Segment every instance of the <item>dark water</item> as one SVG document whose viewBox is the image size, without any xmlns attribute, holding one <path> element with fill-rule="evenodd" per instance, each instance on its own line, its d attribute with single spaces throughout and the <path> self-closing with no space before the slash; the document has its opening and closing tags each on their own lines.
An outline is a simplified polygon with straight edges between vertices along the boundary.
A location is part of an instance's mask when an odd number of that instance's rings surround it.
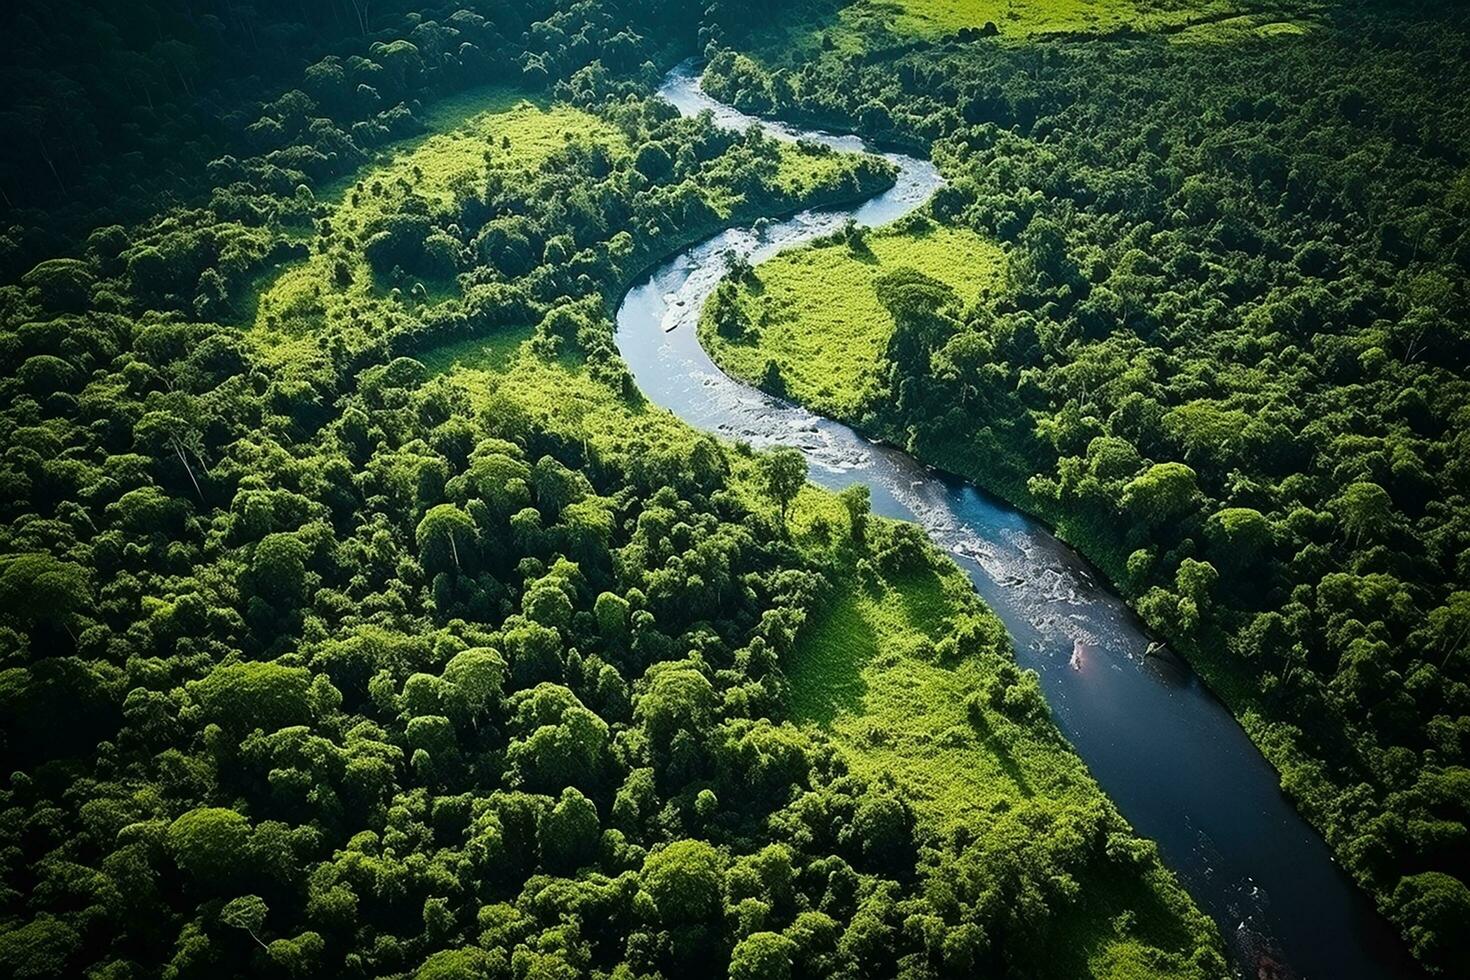
<svg viewBox="0 0 1470 980">
<path fill-rule="evenodd" d="M 695 336 L 699 310 L 725 271 L 724 253 L 733 250 L 755 261 L 835 229 L 851 217 L 866 225 L 885 224 L 922 205 L 942 181 L 930 162 L 885 153 L 902 173 L 895 188 L 853 209 L 802 213 L 793 218 L 725 232 L 667 261 L 629 291 L 617 314 L 617 345 L 646 396 L 696 427 L 757 445 L 789 444 L 805 451 L 812 481 L 836 490 L 858 481 L 870 487 L 875 512 L 920 523 L 966 570 L 979 593 L 1007 625 L 1021 663 L 1038 671 L 1057 723 L 1138 832 L 1153 839 L 1200 906 L 1217 921 L 1239 975 L 1336 979 L 1417 976 L 1395 933 L 1332 860 L 1324 842 L 1298 815 L 1279 791 L 1277 775 L 1228 712 L 1174 654 L 1155 646 L 1133 614 L 1084 561 L 1039 523 L 957 479 L 937 473 L 895 449 L 873 444 L 850 429 L 728 378 L 710 361 Z M 714 100 L 700 90 L 696 68 L 686 64 L 669 74 L 660 93 L 688 115 L 709 109 L 722 124 L 744 128 L 758 121 Z M 768 132 L 787 139 L 814 139 L 843 149 L 864 150 L 863 141 L 761 122 Z"/>
</svg>

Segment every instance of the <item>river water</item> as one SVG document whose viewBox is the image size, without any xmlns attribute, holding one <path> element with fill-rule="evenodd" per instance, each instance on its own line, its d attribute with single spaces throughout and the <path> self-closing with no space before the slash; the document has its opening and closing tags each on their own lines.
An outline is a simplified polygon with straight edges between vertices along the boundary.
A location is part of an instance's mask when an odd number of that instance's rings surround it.
<svg viewBox="0 0 1470 980">
<path fill-rule="evenodd" d="M 1137 832 L 1158 842 L 1163 858 L 1218 926 L 1239 976 L 1334 980 L 1417 976 L 1399 938 L 1331 858 L 1326 845 L 1283 797 L 1274 771 L 1225 708 L 1179 658 L 1157 645 L 1099 574 L 1038 522 L 956 478 L 934 471 L 896 449 L 872 443 L 849 428 L 758 391 L 723 374 L 703 351 L 695 329 L 701 307 L 725 272 L 727 251 L 758 262 L 780 250 L 836 230 L 850 217 L 869 227 L 887 223 L 921 206 L 943 181 L 931 163 L 900 154 L 885 154 L 900 170 L 895 187 L 855 208 L 804 212 L 793 217 L 725 231 L 664 263 L 629 290 L 617 313 L 617 345 L 646 397 L 698 428 L 757 446 L 792 445 L 806 453 L 812 481 L 835 490 L 857 482 L 870 487 L 874 512 L 919 523 L 958 562 L 1011 633 L 1019 663 L 1038 671 L 1056 722 Z M 659 93 L 688 115 L 710 110 L 719 124 L 741 129 L 758 123 L 777 138 L 814 140 L 843 150 L 868 150 L 858 137 L 819 133 L 745 115 L 702 92 L 696 67 L 687 63 L 668 74 Z"/>
</svg>

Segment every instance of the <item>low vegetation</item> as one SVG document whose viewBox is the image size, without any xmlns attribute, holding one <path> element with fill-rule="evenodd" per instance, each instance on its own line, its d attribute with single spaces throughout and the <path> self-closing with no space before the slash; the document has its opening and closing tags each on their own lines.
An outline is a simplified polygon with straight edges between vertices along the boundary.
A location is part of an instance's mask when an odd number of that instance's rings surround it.
<svg viewBox="0 0 1470 980">
<path fill-rule="evenodd" d="M 723 368 L 744 379 L 760 382 L 822 412 L 841 418 L 852 418 L 883 388 L 882 363 L 893 333 L 893 319 L 878 300 L 873 284 L 881 277 L 900 268 L 915 269 L 948 285 L 963 302 L 974 303 L 1005 290 L 1005 256 L 998 246 L 967 229 L 944 228 L 924 219 L 906 222 L 903 228 L 870 233 L 857 227 L 811 247 L 785 252 L 739 276 L 726 279 L 701 313 L 701 337 Z"/>
</svg>

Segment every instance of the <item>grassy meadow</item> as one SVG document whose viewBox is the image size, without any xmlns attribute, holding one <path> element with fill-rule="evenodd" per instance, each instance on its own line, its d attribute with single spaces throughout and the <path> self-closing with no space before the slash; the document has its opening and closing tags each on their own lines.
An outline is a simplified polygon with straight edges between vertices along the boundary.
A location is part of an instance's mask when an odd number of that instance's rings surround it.
<svg viewBox="0 0 1470 980">
<path fill-rule="evenodd" d="M 932 833 L 985 840 L 996 852 L 1026 853 L 1029 848 L 1057 846 L 1061 835 L 1077 832 L 1099 809 L 1113 806 L 1044 712 L 1020 721 L 997 709 L 987 697 L 1011 651 L 1002 625 L 984 606 L 961 571 L 938 552 L 924 569 L 872 573 L 842 546 L 828 559 L 838 578 L 831 596 L 799 636 L 796 652 L 783 663 L 791 685 L 790 703 L 798 721 L 821 727 L 840 750 L 852 771 L 871 780 L 898 785 Z M 1024 967 L 1035 975 L 1134 978 L 1184 975 L 1188 969 L 1157 951 L 1188 952 L 1213 928 L 1197 910 L 1182 914 L 1190 900 L 1154 856 L 1150 844 L 1147 865 L 1139 877 L 1082 881 L 1078 902 L 1059 927 L 1066 940 Z M 826 525 L 841 528 L 846 519 L 832 494 L 808 487 L 791 519 L 795 536 L 812 550 Z M 979 627 L 984 654 L 952 657 L 944 642 L 965 627 Z"/>
<path fill-rule="evenodd" d="M 300 345 L 291 342 L 373 312 L 403 307 L 406 301 L 380 284 L 359 249 L 330 249 L 326 234 L 359 235 L 384 216 L 398 211 L 409 196 L 421 199 L 437 210 L 452 212 L 461 200 L 483 189 L 490 172 L 510 181 L 536 171 L 556 150 L 575 140 L 599 143 L 614 156 L 628 153 L 626 139 L 616 127 L 588 113 L 567 106 L 532 103 L 510 89 L 484 89 L 474 97 L 482 107 L 473 113 L 464 97 L 437 112 L 451 128 L 413 142 L 354 181 L 340 185 L 324 230 L 318 230 L 309 259 L 289 265 L 263 289 L 255 306 L 254 328 L 258 339 L 287 358 L 300 356 Z M 458 294 L 452 284 L 438 283 L 426 289 L 424 299 L 431 302 Z M 337 273 L 339 259 L 345 263 L 346 279 Z"/>
<path fill-rule="evenodd" d="M 785 252 L 759 265 L 740 287 L 737 301 L 752 329 L 742 338 L 733 340 L 716 334 L 706 316 L 701 323 L 701 338 L 722 369 L 751 382 L 762 378 L 769 360 L 776 364 L 788 396 L 825 414 L 852 418 L 877 383 L 893 321 L 878 301 L 872 285 L 882 274 L 909 266 L 950 286 L 966 304 L 1005 288 L 1005 257 L 1000 247 L 968 230 L 907 222 L 904 230 L 888 229 L 866 235 L 862 248 L 835 240 Z"/>
<path fill-rule="evenodd" d="M 851 0 L 804 0 L 777 23 L 756 31 L 748 48 L 765 62 L 796 67 L 820 48 L 855 54 L 918 41 L 938 41 L 965 31 L 986 31 L 991 24 L 999 38 L 1018 45 L 1054 37 L 1131 34 L 1159 34 L 1181 43 L 1221 43 L 1305 32 L 1318 21 L 1321 5 L 1309 0 Z"/>
</svg>

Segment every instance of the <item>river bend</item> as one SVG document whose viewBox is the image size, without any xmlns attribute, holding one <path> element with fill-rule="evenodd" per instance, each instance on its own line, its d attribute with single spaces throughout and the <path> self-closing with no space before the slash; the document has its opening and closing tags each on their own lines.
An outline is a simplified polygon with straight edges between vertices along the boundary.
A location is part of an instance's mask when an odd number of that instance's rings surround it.
<svg viewBox="0 0 1470 980">
<path fill-rule="evenodd" d="M 1325 844 L 1282 795 L 1277 775 L 1227 710 L 1177 656 L 1152 644 L 1142 625 L 1096 571 L 1038 522 L 958 479 L 936 472 L 896 449 L 872 443 L 851 429 L 725 376 L 709 358 L 695 335 L 700 309 L 726 271 L 725 253 L 732 251 L 754 262 L 840 228 L 849 218 L 869 227 L 888 223 L 923 205 L 943 180 L 930 162 L 901 154 L 883 153 L 899 169 L 895 187 L 853 208 L 819 210 L 722 232 L 659 265 L 630 289 L 617 311 L 617 345 L 645 396 L 695 427 L 760 447 L 780 444 L 798 447 L 808 458 L 812 481 L 835 490 L 860 482 L 870 487 L 874 512 L 919 523 L 958 562 L 1010 632 L 1019 663 L 1038 671 L 1055 720 L 1136 831 L 1158 842 L 1161 854 L 1200 905 L 1217 922 L 1238 975 L 1341 980 L 1417 976 L 1398 937 L 1333 860 Z M 702 91 L 696 66 L 686 62 L 667 75 L 659 93 L 688 116 L 709 110 L 718 124 L 741 129 L 758 124 L 776 138 L 811 140 L 852 152 L 870 149 L 856 136 L 810 131 L 745 115 Z"/>
</svg>

